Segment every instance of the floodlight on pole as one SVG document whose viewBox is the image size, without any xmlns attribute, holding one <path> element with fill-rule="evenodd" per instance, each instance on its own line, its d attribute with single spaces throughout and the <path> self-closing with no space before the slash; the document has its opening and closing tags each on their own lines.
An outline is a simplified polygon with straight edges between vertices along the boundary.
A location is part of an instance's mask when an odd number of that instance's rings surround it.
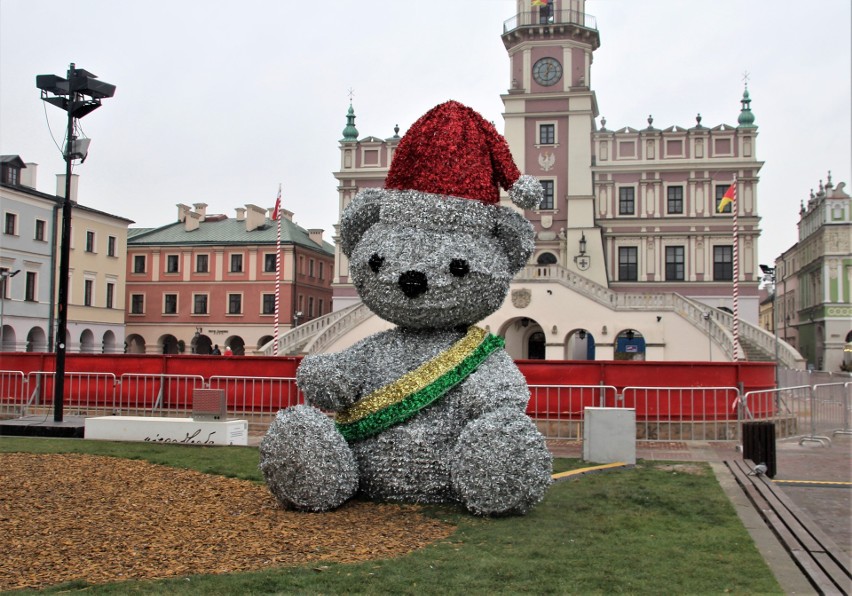
<svg viewBox="0 0 852 596">
<path fill-rule="evenodd" d="M 68 281 L 70 264 L 71 204 L 71 186 L 72 162 L 76 159 L 85 160 L 88 152 L 89 139 L 77 139 L 75 135 L 75 120 L 85 116 L 101 106 L 101 100 L 114 96 L 115 86 L 99 80 L 97 76 L 85 70 L 76 68 L 71 62 L 65 78 L 55 75 L 36 75 L 36 87 L 41 90 L 41 99 L 66 111 L 68 115 L 66 140 L 63 156 L 66 163 L 65 192 L 62 203 L 62 227 L 57 304 L 58 313 L 55 351 L 56 357 L 54 387 L 54 422 L 63 421 L 65 361 L 67 338 Z"/>
</svg>

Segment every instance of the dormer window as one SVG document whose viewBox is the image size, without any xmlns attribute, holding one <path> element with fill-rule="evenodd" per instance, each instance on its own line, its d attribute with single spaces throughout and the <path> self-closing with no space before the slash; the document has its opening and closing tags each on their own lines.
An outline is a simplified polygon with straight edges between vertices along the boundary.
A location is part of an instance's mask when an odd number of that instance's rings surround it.
<svg viewBox="0 0 852 596">
<path fill-rule="evenodd" d="M 21 169 L 26 167 L 24 163 L 18 155 L 6 155 L 4 156 L 0 156 L 0 182 L 11 185 L 19 185 L 21 177 L 20 178 Z"/>
</svg>

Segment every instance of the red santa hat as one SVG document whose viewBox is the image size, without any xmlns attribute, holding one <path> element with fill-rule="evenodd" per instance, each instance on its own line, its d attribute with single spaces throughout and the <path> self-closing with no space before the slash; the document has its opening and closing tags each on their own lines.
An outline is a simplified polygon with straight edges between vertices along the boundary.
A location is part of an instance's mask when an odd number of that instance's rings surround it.
<svg viewBox="0 0 852 596">
<path fill-rule="evenodd" d="M 535 178 L 521 174 L 514 162 L 505 138 L 476 111 L 455 101 L 449 101 L 435 107 L 418 119 L 400 141 L 385 183 L 386 189 L 411 190 L 480 201 L 486 204 L 499 204 L 500 188 L 509 191 L 512 202 L 525 209 L 536 207 L 543 197 L 543 189 Z"/>
</svg>

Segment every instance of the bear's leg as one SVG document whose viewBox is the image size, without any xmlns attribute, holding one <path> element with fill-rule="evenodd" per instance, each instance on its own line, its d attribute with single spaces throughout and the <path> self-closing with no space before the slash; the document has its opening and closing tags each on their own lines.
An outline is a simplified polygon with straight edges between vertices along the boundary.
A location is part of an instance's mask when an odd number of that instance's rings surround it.
<svg viewBox="0 0 852 596">
<path fill-rule="evenodd" d="M 529 418 L 522 413 L 507 408 L 490 412 L 467 425 L 454 448 L 451 466 L 451 476 L 453 488 L 458 498 L 471 512 L 482 515 L 524 514 L 543 498 L 545 492 L 551 481 L 552 457 L 547 448 L 543 437 Z"/>
<path fill-rule="evenodd" d="M 354 495 L 358 487 L 358 467 L 351 449 L 330 418 L 317 409 L 306 405 L 298 405 L 278 412 L 260 446 L 260 468 L 272 493 L 285 508 L 309 511 L 327 511 L 337 507 Z"/>
</svg>

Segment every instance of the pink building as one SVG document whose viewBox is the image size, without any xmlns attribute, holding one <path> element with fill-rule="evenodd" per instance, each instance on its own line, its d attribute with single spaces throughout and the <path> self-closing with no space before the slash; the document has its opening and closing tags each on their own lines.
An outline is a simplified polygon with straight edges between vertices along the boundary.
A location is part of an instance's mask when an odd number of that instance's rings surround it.
<svg viewBox="0 0 852 596">
<path fill-rule="evenodd" d="M 274 338 L 277 226 L 265 209 L 252 205 L 236 208 L 236 218 L 207 214 L 207 204 L 197 203 L 193 208 L 178 204 L 178 221 L 157 228 L 131 230 L 128 241 L 126 318 L 127 324 L 127 351 L 133 353 L 187 353 L 210 354 L 216 347 L 224 354 L 228 348 L 235 355 L 252 354 Z M 334 257 L 333 247 L 322 239 L 323 230 L 305 230 L 292 221 L 292 212 L 282 210 L 281 267 L 279 295 L 279 324 L 284 331 L 331 311 L 331 285 Z"/>
</svg>

